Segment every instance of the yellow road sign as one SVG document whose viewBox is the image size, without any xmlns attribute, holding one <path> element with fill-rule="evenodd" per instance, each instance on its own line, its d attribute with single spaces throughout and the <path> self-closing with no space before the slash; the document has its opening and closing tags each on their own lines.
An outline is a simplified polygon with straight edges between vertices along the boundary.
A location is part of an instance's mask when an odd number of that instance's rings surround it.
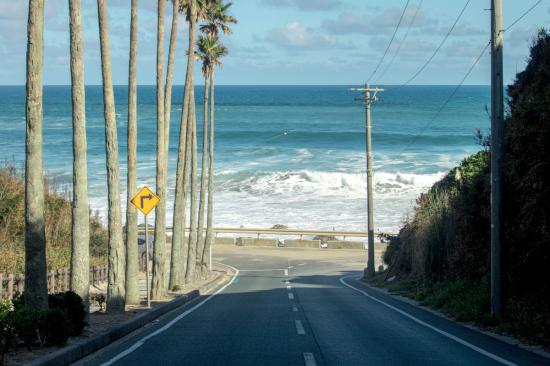
<svg viewBox="0 0 550 366">
<path fill-rule="evenodd" d="M 131 201 L 132 204 L 145 215 L 147 215 L 157 206 L 160 201 L 160 197 L 157 196 L 152 190 L 145 186 L 145 187 L 141 188 Z"/>
</svg>

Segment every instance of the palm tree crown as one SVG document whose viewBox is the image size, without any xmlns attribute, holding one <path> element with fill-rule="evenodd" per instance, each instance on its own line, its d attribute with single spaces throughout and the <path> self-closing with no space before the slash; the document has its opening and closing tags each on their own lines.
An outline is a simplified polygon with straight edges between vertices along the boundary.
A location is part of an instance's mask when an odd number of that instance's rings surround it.
<svg viewBox="0 0 550 366">
<path fill-rule="evenodd" d="M 228 54 L 228 50 L 224 45 L 220 43 L 218 38 L 214 36 L 206 35 L 200 35 L 197 44 L 198 51 L 196 53 L 197 57 L 201 60 L 203 64 L 202 69 L 204 75 L 209 76 L 214 67 L 218 65 L 221 66 L 221 58 Z"/>
<path fill-rule="evenodd" d="M 226 35 L 231 34 L 232 31 L 229 25 L 238 23 L 235 18 L 228 14 L 228 12 L 232 4 L 231 2 L 225 3 L 221 0 L 211 0 L 206 2 L 205 7 L 205 24 L 200 26 L 200 30 L 205 34 L 213 37 L 218 35 L 220 30 Z"/>
</svg>

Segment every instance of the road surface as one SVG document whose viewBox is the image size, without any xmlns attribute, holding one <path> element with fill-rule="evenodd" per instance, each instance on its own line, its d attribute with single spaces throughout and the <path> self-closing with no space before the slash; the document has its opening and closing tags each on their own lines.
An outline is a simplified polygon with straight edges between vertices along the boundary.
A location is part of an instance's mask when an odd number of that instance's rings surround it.
<svg viewBox="0 0 550 366">
<path fill-rule="evenodd" d="M 550 365 L 550 360 L 484 335 L 371 289 L 356 279 L 361 275 L 365 259 L 365 251 L 262 248 L 217 247 L 214 258 L 239 270 L 233 281 L 214 296 L 204 296 L 185 307 L 174 312 L 154 324 L 119 341 L 78 363 L 78 365 L 271 365 L 492 365 Z"/>
</svg>

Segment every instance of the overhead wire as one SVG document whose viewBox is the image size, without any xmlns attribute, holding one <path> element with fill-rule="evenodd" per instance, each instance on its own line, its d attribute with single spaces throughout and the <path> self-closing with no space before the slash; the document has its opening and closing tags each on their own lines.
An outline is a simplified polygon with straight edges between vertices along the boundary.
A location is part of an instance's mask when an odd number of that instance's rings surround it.
<svg viewBox="0 0 550 366">
<path fill-rule="evenodd" d="M 384 52 L 377 65 L 374 69 L 368 80 L 369 83 L 378 71 L 388 52 L 394 40 L 399 29 L 404 18 L 404 16 L 410 3 L 410 0 L 407 0 L 407 1 L 403 10 L 400 17 L 399 21 L 389 42 Z"/>
<path fill-rule="evenodd" d="M 420 1 L 412 17 L 407 30 L 397 49 L 392 58 L 382 73 L 378 78 L 376 84 L 380 84 L 379 83 L 389 70 L 393 64 L 402 48 L 405 43 L 418 15 L 422 5 L 423 1 L 424 0 L 420 0 Z"/>
<path fill-rule="evenodd" d="M 471 1 L 472 0 L 467 0 L 464 5 L 453 24 L 444 37 L 438 46 L 432 54 L 424 64 L 419 68 L 415 74 L 404 83 L 400 86 L 405 86 L 409 84 L 414 80 L 422 73 L 435 57 L 439 52 L 449 37 L 456 27 L 458 23 L 464 14 L 467 8 Z"/>
<path fill-rule="evenodd" d="M 477 65 L 491 44 L 490 40 L 483 49 L 457 87 L 453 91 L 441 106 L 430 121 L 425 125 L 419 133 L 414 136 L 404 148 L 400 151 L 398 155 L 402 154 L 412 146 L 418 139 L 435 121 L 440 115 L 461 87 Z M 502 31 L 505 32 L 509 30 L 522 20 L 526 16 L 532 11 L 539 5 L 541 4 L 543 0 L 538 0 L 528 9 L 523 13 Z"/>
<path fill-rule="evenodd" d="M 541 4 L 543 0 L 539 0 L 527 10 L 520 16 L 515 20 L 508 26 L 504 29 L 501 31 L 505 32 L 512 28 L 514 26 L 519 22 L 533 10 L 539 5 Z"/>
<path fill-rule="evenodd" d="M 454 97 L 478 64 L 485 53 L 492 43 L 489 41 L 483 49 L 460 82 L 449 96 L 440 107 L 435 114 L 426 125 L 422 128 L 420 132 L 414 136 L 404 148 L 400 151 L 398 155 L 402 154 L 411 147 L 426 130 L 433 124 L 443 111 L 449 103 Z"/>
</svg>

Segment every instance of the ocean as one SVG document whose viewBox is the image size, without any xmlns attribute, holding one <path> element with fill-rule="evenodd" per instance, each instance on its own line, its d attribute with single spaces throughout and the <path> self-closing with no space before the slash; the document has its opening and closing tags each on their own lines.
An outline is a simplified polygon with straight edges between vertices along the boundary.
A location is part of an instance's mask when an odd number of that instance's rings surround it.
<svg viewBox="0 0 550 366">
<path fill-rule="evenodd" d="M 349 91 L 349 86 L 217 86 L 216 90 L 215 193 L 215 226 L 231 227 L 266 228 L 279 224 L 298 229 L 366 230 L 366 178 L 364 109 L 356 92 Z M 487 134 L 490 123 L 485 107 L 490 101 L 489 86 L 463 86 L 436 120 L 430 123 L 437 111 L 453 90 L 455 86 L 418 86 L 396 87 L 388 86 L 373 107 L 373 136 L 375 177 L 375 231 L 397 232 L 413 209 L 417 197 L 464 158 L 480 149 L 475 140 L 476 128 Z M 69 190 L 72 182 L 71 99 L 69 86 L 45 86 L 44 91 L 44 166 L 46 174 L 63 189 Z M 101 86 L 87 86 L 86 90 L 89 190 L 91 208 L 105 217 L 107 202 L 102 95 Z M 24 167 L 25 135 L 25 86 L 0 86 L 0 161 L 20 168 Z M 146 185 L 155 188 L 156 94 L 154 86 L 139 86 L 138 91 L 138 186 Z M 177 85 L 173 91 L 173 103 L 170 134 L 168 220 L 170 226 L 175 183 L 175 170 L 183 88 Z M 115 86 L 115 92 L 120 158 L 123 211 L 125 206 L 127 86 Z M 201 139 L 203 86 L 196 86 L 199 152 Z"/>
</svg>

